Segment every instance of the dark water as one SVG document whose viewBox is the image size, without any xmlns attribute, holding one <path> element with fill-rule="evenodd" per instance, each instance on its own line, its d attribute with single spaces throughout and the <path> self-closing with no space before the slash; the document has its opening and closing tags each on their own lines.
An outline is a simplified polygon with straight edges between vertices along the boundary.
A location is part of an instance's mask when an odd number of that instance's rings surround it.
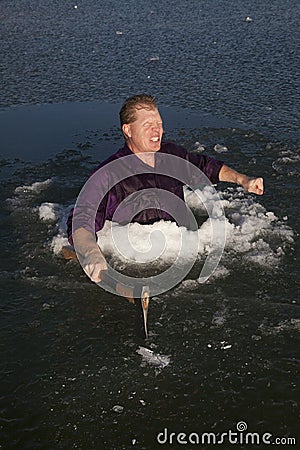
<svg viewBox="0 0 300 450">
<path fill-rule="evenodd" d="M 295 0 L 276 0 L 271 2 L 251 1 L 190 1 L 187 7 L 186 1 L 105 1 L 65 2 L 54 0 L 51 4 L 41 1 L 10 2 L 3 0 L 1 4 L 1 54 L 4 85 L 1 104 L 5 106 L 23 103 L 54 103 L 70 101 L 104 100 L 117 102 L 133 92 L 142 91 L 153 92 L 162 103 L 170 106 L 191 107 L 197 110 L 214 111 L 217 115 L 241 119 L 249 126 L 290 134 L 297 132 L 299 121 L 299 25 L 299 2 Z M 248 15 L 254 20 L 249 23 L 245 20 Z"/>
<path fill-rule="evenodd" d="M 204 1 L 50 2 L 32 1 L 9 2 L 1 1 L 1 52 L 3 83 L 1 98 L 1 229 L 1 366 L 0 447 L 4 449 L 106 449 L 207 448 L 208 444 L 158 444 L 156 436 L 166 428 L 173 433 L 220 433 L 237 430 L 236 423 L 245 421 L 249 432 L 271 433 L 273 438 L 299 438 L 299 239 L 299 68 L 299 1 Z M 226 185 L 219 185 L 231 229 L 217 274 L 204 285 L 197 284 L 195 271 L 171 291 L 152 300 L 149 316 L 150 339 L 145 343 L 135 336 L 133 306 L 91 284 L 75 263 L 65 261 L 55 253 L 54 243 L 64 238 L 64 218 L 91 169 L 122 144 L 117 121 L 118 108 L 125 96 L 142 91 L 154 93 L 162 106 L 167 136 L 195 152 L 203 144 L 207 153 L 250 175 L 259 174 L 265 178 L 266 194 L 258 199 Z M 169 357 L 169 365 L 159 367 L 136 352 L 139 346 L 150 348 L 157 354 Z M 40 208 L 47 205 L 55 216 L 43 221 Z M 229 150 L 220 154 L 213 149 L 217 143 Z M 236 443 L 237 448 L 263 448 L 246 444 Z M 232 446 L 228 441 L 217 446 L 226 449 Z"/>
</svg>

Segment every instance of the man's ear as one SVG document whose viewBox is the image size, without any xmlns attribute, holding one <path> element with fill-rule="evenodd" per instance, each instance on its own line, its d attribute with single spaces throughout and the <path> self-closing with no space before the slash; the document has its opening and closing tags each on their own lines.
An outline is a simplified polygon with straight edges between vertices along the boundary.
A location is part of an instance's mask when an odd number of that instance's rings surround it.
<svg viewBox="0 0 300 450">
<path fill-rule="evenodd" d="M 131 137 L 131 133 L 130 124 L 123 124 L 122 128 L 123 134 L 124 134 L 126 138 L 130 138 Z"/>
</svg>

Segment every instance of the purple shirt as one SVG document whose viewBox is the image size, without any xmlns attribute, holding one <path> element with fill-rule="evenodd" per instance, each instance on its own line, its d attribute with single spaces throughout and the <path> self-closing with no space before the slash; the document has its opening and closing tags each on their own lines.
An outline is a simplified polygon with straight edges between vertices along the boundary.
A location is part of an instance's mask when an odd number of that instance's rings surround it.
<svg viewBox="0 0 300 450">
<path fill-rule="evenodd" d="M 106 220 L 117 222 L 124 225 L 131 222 L 137 222 L 141 224 L 149 224 L 162 219 L 176 222 L 180 226 L 185 226 L 189 228 L 190 221 L 187 213 L 183 209 L 184 199 L 183 186 L 187 184 L 193 186 L 200 182 L 201 172 L 214 184 L 219 181 L 219 172 L 224 163 L 208 156 L 190 153 L 184 148 L 175 144 L 166 142 L 162 144 L 160 150 L 155 153 L 155 167 L 153 168 L 142 162 L 129 148 L 126 144 L 113 155 L 100 164 L 93 172 L 88 181 L 88 187 L 77 201 L 75 214 L 73 207 L 68 219 L 67 226 L 69 242 L 73 245 L 72 235 L 75 230 L 82 227 L 93 233 L 97 232 L 102 229 Z M 195 170 L 189 170 L 195 166 Z"/>
</svg>

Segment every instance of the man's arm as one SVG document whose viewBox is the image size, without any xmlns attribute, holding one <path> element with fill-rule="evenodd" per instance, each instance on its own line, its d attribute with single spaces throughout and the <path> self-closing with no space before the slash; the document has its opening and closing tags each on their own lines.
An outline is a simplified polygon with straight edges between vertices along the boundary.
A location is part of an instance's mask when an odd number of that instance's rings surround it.
<svg viewBox="0 0 300 450">
<path fill-rule="evenodd" d="M 89 277 L 93 281 L 97 283 L 101 281 L 101 271 L 107 270 L 107 265 L 104 257 L 99 246 L 96 241 L 95 236 L 84 228 L 79 228 L 74 232 L 73 237 L 74 246 L 78 256 L 80 262 L 85 272 Z"/>
<path fill-rule="evenodd" d="M 236 171 L 225 165 L 223 165 L 219 173 L 219 180 L 226 182 L 235 183 L 242 186 L 246 191 L 250 193 L 254 193 L 258 195 L 262 195 L 264 191 L 263 177 L 262 179 L 261 177 L 257 178 L 249 177 Z"/>
<path fill-rule="evenodd" d="M 93 282 L 99 283 L 101 280 L 101 272 L 107 270 L 107 264 L 100 247 L 99 247 L 93 234 L 83 228 L 78 228 L 73 235 L 73 243 L 79 260 L 85 272 Z M 134 303 L 133 293 L 133 289 L 124 285 L 117 283 L 115 288 L 117 293 L 125 298 L 132 303 Z"/>
</svg>

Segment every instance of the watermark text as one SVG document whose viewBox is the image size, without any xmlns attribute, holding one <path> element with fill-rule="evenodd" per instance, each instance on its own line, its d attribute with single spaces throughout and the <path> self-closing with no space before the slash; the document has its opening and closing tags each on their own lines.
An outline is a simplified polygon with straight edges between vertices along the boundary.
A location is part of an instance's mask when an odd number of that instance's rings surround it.
<svg viewBox="0 0 300 450">
<path fill-rule="evenodd" d="M 198 433 L 194 432 L 188 433 L 179 432 L 177 433 L 169 431 L 168 428 L 164 428 L 164 430 L 157 434 L 157 442 L 162 445 L 166 444 L 170 445 L 174 444 L 185 445 L 189 444 L 194 445 L 221 445 L 227 443 L 231 445 L 296 445 L 296 437 L 276 437 L 271 433 L 267 432 L 263 433 L 251 432 L 247 431 L 247 422 L 241 421 L 236 424 L 236 430 L 229 429 L 228 431 L 221 433 L 208 432 Z"/>
</svg>

